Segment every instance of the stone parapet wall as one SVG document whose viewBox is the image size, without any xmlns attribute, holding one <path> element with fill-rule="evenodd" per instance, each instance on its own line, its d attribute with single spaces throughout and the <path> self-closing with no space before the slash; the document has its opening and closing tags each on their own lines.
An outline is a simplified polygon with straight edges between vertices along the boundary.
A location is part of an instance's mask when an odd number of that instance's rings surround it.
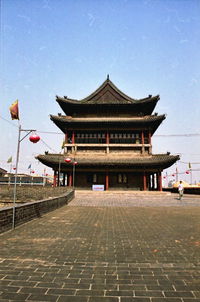
<svg viewBox="0 0 200 302">
<path fill-rule="evenodd" d="M 17 196 L 17 202 L 24 203 L 31 201 L 34 201 L 49 198 L 47 197 L 52 197 L 61 195 L 67 192 L 69 189 L 65 187 L 51 187 L 33 186 L 29 185 L 21 186 L 18 185 L 16 189 L 17 191 L 16 198 Z M 12 203 L 13 199 L 14 190 L 14 186 L 12 185 L 0 185 L 0 202 L 6 203 L 7 206 L 9 202 Z"/>
<path fill-rule="evenodd" d="M 200 195 L 200 187 L 184 187 L 184 193 L 187 194 L 191 194 Z M 174 193 L 178 193 L 178 188 L 163 188 L 163 191 Z"/>
<path fill-rule="evenodd" d="M 47 199 L 26 203 L 24 204 L 16 205 L 15 210 L 15 226 L 17 226 L 29 221 L 33 219 L 41 217 L 44 214 L 54 210 L 63 206 L 69 203 L 74 197 L 74 191 L 72 190 L 56 197 L 50 197 Z M 4 208 L 0 209 L 0 233 L 1 233 L 8 230 L 12 228 L 13 224 L 13 207 L 6 207 L 8 208 Z"/>
</svg>

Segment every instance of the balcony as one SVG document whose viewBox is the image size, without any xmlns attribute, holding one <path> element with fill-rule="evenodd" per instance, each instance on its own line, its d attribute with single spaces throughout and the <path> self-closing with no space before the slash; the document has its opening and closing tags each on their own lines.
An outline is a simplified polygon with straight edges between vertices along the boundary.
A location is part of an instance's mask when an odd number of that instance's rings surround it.
<svg viewBox="0 0 200 302">
<path fill-rule="evenodd" d="M 133 144 L 129 143 L 108 143 L 110 144 L 102 143 L 80 143 L 70 144 L 69 143 L 64 145 L 64 152 L 67 153 L 76 153 L 74 154 L 81 152 L 93 152 L 112 153 L 112 152 L 116 153 L 127 152 L 131 152 L 139 154 L 151 154 L 152 145 L 150 144 L 145 144 L 137 143 Z"/>
</svg>

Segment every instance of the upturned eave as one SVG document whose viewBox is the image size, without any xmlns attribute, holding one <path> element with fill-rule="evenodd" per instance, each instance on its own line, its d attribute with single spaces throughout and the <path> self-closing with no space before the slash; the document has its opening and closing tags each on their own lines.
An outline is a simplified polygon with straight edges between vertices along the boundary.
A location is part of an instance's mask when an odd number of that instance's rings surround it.
<svg viewBox="0 0 200 302">
<path fill-rule="evenodd" d="M 154 96 L 153 96 L 140 99 L 132 99 L 130 98 L 129 102 L 125 103 L 121 103 L 117 102 L 116 103 L 112 103 L 106 102 L 108 103 L 103 103 L 104 106 L 109 105 L 114 105 L 118 106 L 127 104 L 132 105 L 138 105 L 152 103 L 157 103 L 158 100 L 159 102 L 160 96 L 158 95 Z M 68 105 L 87 106 L 93 106 L 91 107 L 97 106 L 102 104 L 100 103 L 89 103 L 84 100 L 86 99 L 79 100 L 66 97 L 56 96 L 56 100 L 60 105 L 65 104 L 63 105 Z"/>
<path fill-rule="evenodd" d="M 57 125 L 64 134 L 67 130 L 80 129 L 85 129 L 89 128 L 92 129 L 92 127 L 99 129 L 105 129 L 103 128 L 109 129 L 107 128 L 111 129 L 117 126 L 120 127 L 126 127 L 124 126 L 135 128 L 133 127 L 137 127 L 151 130 L 152 135 L 155 132 L 159 126 L 166 117 L 165 115 L 153 115 L 140 117 L 118 118 L 113 117 L 95 118 L 74 118 L 70 116 L 60 116 L 50 115 L 51 120 L 55 123 L 56 127 Z"/>
<path fill-rule="evenodd" d="M 178 160 L 180 159 L 179 155 L 159 154 L 152 155 L 148 156 L 143 156 L 137 157 L 129 154 L 127 155 L 113 156 L 112 154 L 108 155 L 99 155 L 95 154 L 91 155 L 88 154 L 87 156 L 79 155 L 75 155 L 77 156 L 71 158 L 73 164 L 73 160 L 77 162 L 77 167 L 88 167 L 86 168 L 95 167 L 116 167 L 134 169 L 140 168 L 149 169 L 158 168 L 162 170 L 167 168 L 174 164 Z M 61 169 L 65 170 L 70 168 L 70 164 L 65 162 L 65 158 L 70 156 L 69 155 L 59 154 L 47 154 L 45 155 L 39 155 L 35 158 L 39 160 L 39 161 L 48 166 L 55 169 L 60 165 Z"/>
</svg>

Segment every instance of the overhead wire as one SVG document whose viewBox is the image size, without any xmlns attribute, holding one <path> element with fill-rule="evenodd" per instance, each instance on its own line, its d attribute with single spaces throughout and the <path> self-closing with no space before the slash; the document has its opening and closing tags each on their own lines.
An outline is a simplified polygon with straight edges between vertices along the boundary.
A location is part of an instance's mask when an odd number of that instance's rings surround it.
<svg viewBox="0 0 200 302">
<path fill-rule="evenodd" d="M 184 133 L 186 134 L 156 134 L 152 137 L 185 137 L 200 136 L 200 133 L 188 133 L 190 134 Z M 37 130 L 38 133 L 51 134 L 56 134 L 63 135 L 63 133 L 62 132 L 46 131 L 41 130 Z M 12 125 L 12 126 L 17 127 L 19 126 L 16 125 L 12 122 L 1 116 L 0 117 L 0 118 Z"/>
<path fill-rule="evenodd" d="M 56 153 L 57 151 L 54 150 L 56 149 L 51 148 L 44 140 L 40 138 L 41 142 L 47 147 L 51 150 Z"/>
<path fill-rule="evenodd" d="M 154 137 L 189 137 L 200 136 L 200 133 L 191 133 L 187 134 L 158 134 L 156 135 L 155 133 Z"/>
<path fill-rule="evenodd" d="M 187 133 L 183 134 L 162 134 L 154 135 L 154 139 L 156 137 L 189 137 L 200 136 L 200 133 L 192 133 L 186 134 Z M 46 134 L 65 135 L 61 132 L 47 131 L 37 130 L 37 133 Z M 8 120 L 0 115 L 0 119 L 4 120 L 5 121 L 14 127 L 18 128 L 19 127 L 12 122 Z M 57 151 L 49 146 L 43 139 L 41 139 L 42 143 L 48 148 L 51 150 L 56 153 Z M 181 163 L 188 164 L 188 162 L 184 162 L 180 161 Z M 193 164 L 200 164 L 200 162 L 194 163 L 190 163 Z M 191 155 L 193 154 L 188 154 L 187 152 L 187 155 Z M 200 155 L 200 154 L 194 154 L 196 155 Z M 183 153 L 178 153 L 181 154 Z"/>
<path fill-rule="evenodd" d="M 183 164 L 188 164 L 186 165 L 190 164 L 192 165 L 195 164 L 200 164 L 200 162 L 188 162 L 178 161 Z"/>
<path fill-rule="evenodd" d="M 57 132 L 43 131 L 37 130 L 37 133 L 52 134 L 56 134 L 63 135 L 65 134 L 61 132 Z"/>
<path fill-rule="evenodd" d="M 0 118 L 10 124 L 14 127 L 18 128 L 19 127 L 12 122 L 6 119 L 1 116 L 0 117 Z"/>
</svg>

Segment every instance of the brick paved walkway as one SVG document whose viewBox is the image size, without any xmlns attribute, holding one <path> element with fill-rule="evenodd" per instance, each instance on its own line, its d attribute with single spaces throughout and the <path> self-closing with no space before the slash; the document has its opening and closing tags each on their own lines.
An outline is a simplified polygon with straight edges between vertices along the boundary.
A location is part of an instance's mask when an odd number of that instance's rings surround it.
<svg viewBox="0 0 200 302">
<path fill-rule="evenodd" d="M 200 301 L 200 197 L 184 197 L 183 201 L 178 201 L 175 196 L 162 195 L 142 196 L 129 193 L 110 193 L 100 192 L 96 195 L 91 192 L 78 192 L 75 199 L 69 205 L 48 214 L 38 219 L 17 228 L 13 231 L 1 235 L 0 264 L 0 301 L 41 301 L 72 302 L 76 301 L 85 302 L 127 302 L 131 301 L 140 302 L 185 302 Z"/>
</svg>

